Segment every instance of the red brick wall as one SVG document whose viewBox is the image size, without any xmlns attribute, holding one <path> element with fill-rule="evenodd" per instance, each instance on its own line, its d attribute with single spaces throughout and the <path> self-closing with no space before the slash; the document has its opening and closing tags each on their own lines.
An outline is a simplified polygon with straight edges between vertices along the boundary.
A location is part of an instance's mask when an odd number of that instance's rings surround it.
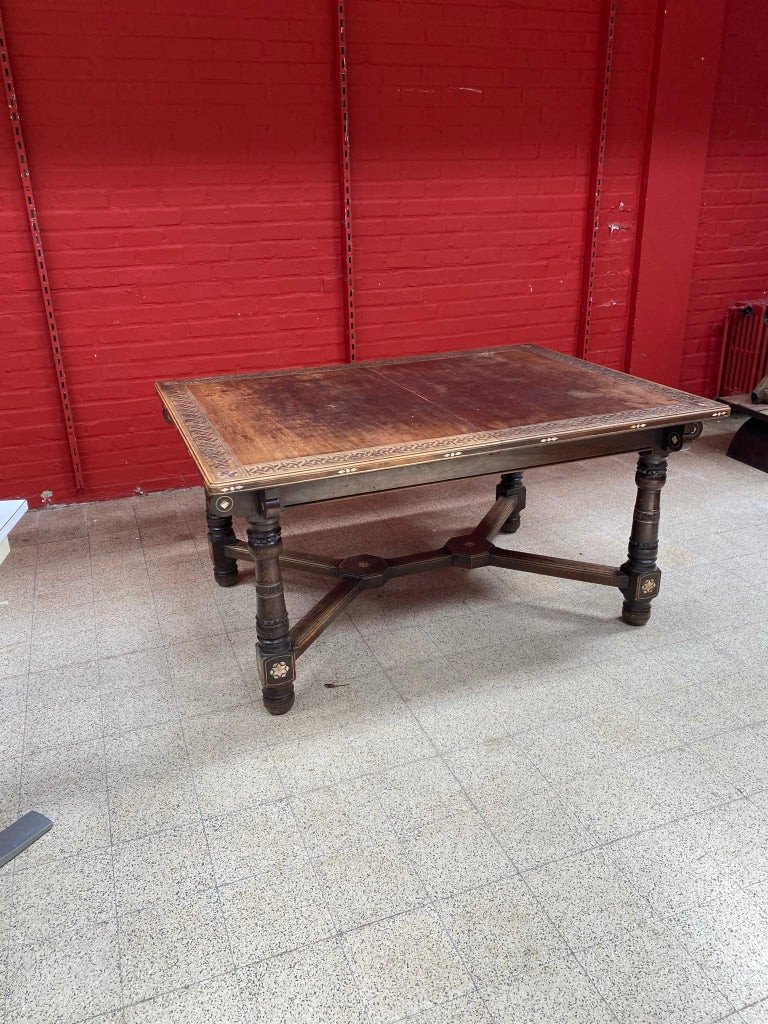
<svg viewBox="0 0 768 1024">
<path fill-rule="evenodd" d="M 574 0 L 565 11 L 561 4 L 401 3 L 391 0 L 361 0 L 349 5 L 355 239 L 358 348 L 364 357 L 536 341 L 570 352 L 574 351 L 599 44 L 601 0 Z"/>
<path fill-rule="evenodd" d="M 222 0 L 213 7 L 198 0 L 2 0 L 59 320 L 87 489 L 73 489 L 8 126 L 0 131 L 0 287 L 0 374 L 5 392 L 0 409 L 0 495 L 23 495 L 38 503 L 45 489 L 59 502 L 188 484 L 198 477 L 173 430 L 163 424 L 152 384 L 158 378 L 340 361 L 344 356 L 334 3 L 329 0 L 295 0 L 290 5 Z M 571 353 L 577 350 L 590 163 L 595 139 L 595 93 L 601 82 L 600 39 L 602 0 L 531 0 L 513 5 L 501 0 L 347 0 L 358 350 L 361 359 L 455 347 L 536 341 Z M 623 367 L 657 0 L 619 0 L 589 359 Z M 756 210 L 760 193 L 745 164 L 749 149 L 726 135 L 730 111 L 741 109 L 754 72 L 742 72 L 736 41 L 727 43 L 715 141 L 742 160 L 734 182 L 718 185 L 718 195 L 746 188 Z M 701 247 L 701 288 L 692 299 L 692 324 L 709 301 L 708 253 Z M 757 91 L 747 122 L 765 157 Z M 744 247 L 748 226 L 730 239 Z M 747 31 L 730 18 L 731 35 Z"/>
<path fill-rule="evenodd" d="M 768 118 L 765 111 L 768 94 L 768 53 L 766 9 L 763 0 L 730 0 L 727 11 L 716 103 L 713 116 L 689 308 L 681 386 L 702 394 L 713 396 L 717 381 L 724 311 L 733 301 L 768 296 Z"/>
<path fill-rule="evenodd" d="M 652 65 L 655 25 L 655 5 L 644 0 L 619 0 L 617 6 L 607 120 L 607 146 L 600 208 L 591 319 L 585 355 L 589 360 L 620 370 L 626 369 L 628 319 L 633 266 L 635 258 L 644 145 L 649 101 L 650 71 Z"/>
<path fill-rule="evenodd" d="M 333 361 L 342 358 L 334 39 L 327 0 L 292 0 L 290 5 L 234 0 L 113 0 L 4 0 L 3 9 L 66 360 L 88 496 L 116 495 L 188 483 L 197 477 L 173 430 L 164 425 L 151 382 L 158 378 Z M 10 127 L 1 126 L 0 179 L 4 202 L 2 272 L 3 304 L 2 379 L 12 398 L 0 411 L 3 450 L 0 491 L 38 499 L 42 490 L 52 490 L 56 502 L 75 498 L 46 349 L 47 343 L 12 154 Z"/>
</svg>

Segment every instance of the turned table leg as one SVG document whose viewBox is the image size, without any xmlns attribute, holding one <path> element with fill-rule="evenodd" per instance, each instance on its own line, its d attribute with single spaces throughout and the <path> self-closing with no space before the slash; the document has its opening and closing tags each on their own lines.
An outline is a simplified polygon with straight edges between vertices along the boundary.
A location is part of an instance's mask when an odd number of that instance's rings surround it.
<svg viewBox="0 0 768 1024">
<path fill-rule="evenodd" d="M 660 511 L 660 492 L 666 480 L 666 450 L 640 452 L 636 473 L 637 495 L 628 550 L 628 560 L 619 570 L 628 577 L 626 587 L 622 588 L 624 595 L 622 618 L 626 623 L 636 626 L 644 625 L 650 617 L 651 602 L 659 592 L 661 574 L 657 567 L 658 543 Z"/>
<path fill-rule="evenodd" d="M 513 511 L 502 526 L 500 532 L 508 534 L 516 533 L 520 526 L 520 514 L 526 505 L 526 490 L 523 484 L 523 474 L 519 472 L 502 474 L 501 479 L 496 488 L 496 497 L 517 498 L 517 503 Z"/>
<path fill-rule="evenodd" d="M 219 586 L 226 587 L 235 585 L 238 581 L 237 561 L 227 556 L 224 550 L 225 545 L 234 542 L 236 538 L 232 525 L 232 516 L 222 516 L 207 512 L 207 520 L 209 549 L 214 568 L 214 577 Z"/>
<path fill-rule="evenodd" d="M 250 517 L 247 522 L 247 543 L 255 565 L 255 581 L 257 601 L 257 615 L 256 619 L 259 665 L 264 705 L 271 714 L 285 714 L 294 704 L 295 656 L 289 629 L 289 623 L 284 595 L 279 558 L 282 549 L 278 502 L 266 500 L 263 517 Z"/>
</svg>

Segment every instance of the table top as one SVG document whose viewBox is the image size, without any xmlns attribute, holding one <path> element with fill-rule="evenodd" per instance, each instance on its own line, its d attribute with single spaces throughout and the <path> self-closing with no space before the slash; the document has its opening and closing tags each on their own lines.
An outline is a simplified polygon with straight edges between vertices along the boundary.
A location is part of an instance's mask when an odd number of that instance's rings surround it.
<svg viewBox="0 0 768 1024">
<path fill-rule="evenodd" d="M 155 387 L 199 468 L 210 493 L 266 487 L 495 451 L 538 443 L 549 444 L 595 435 L 619 433 L 647 426 L 671 426 L 729 414 L 723 405 L 535 346 L 520 346 L 320 368 L 160 382 Z"/>
</svg>

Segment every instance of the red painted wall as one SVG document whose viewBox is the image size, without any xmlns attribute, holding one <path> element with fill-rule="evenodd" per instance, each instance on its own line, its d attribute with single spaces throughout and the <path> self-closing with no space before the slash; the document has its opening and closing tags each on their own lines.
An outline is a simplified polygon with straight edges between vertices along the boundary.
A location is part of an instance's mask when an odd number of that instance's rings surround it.
<svg viewBox="0 0 768 1024">
<path fill-rule="evenodd" d="M 516 5 L 483 2 L 455 4 L 360 0 L 349 6 L 355 240 L 358 349 L 363 357 L 537 341 L 569 352 L 574 351 L 599 42 L 601 0 L 575 0 L 566 11 L 552 3 Z"/>
<path fill-rule="evenodd" d="M 326 0 L 292 0 L 290 6 L 222 0 L 213 7 L 204 0 L 122 0 L 105 5 L 98 0 L 11 0 L 2 5 L 57 309 L 87 489 L 80 497 L 104 497 L 189 483 L 198 478 L 174 431 L 163 423 L 152 383 L 159 378 L 325 362 L 342 359 L 343 343 L 340 285 L 334 39 Z M 46 347 L 47 337 L 34 290 L 36 280 L 12 156 L 10 127 L 2 126 L 0 185 L 7 203 L 1 226 L 10 243 L 0 259 L 3 293 L 2 381 L 13 393 L 0 412 L 3 446 L 2 493 L 27 496 L 38 502 L 42 490 L 52 490 L 55 502 L 75 499 Z"/>
<path fill-rule="evenodd" d="M 763 0 L 728 0 L 719 78 L 709 145 L 690 298 L 681 381 L 681 386 L 705 395 L 714 395 L 719 367 L 724 309 L 735 301 L 768 296 L 768 34 L 768 14 Z"/>
<path fill-rule="evenodd" d="M 198 477 L 174 431 L 162 422 L 152 383 L 159 378 L 340 361 L 344 358 L 335 15 L 332 0 L 297 0 L 281 9 L 266 0 L 222 0 L 215 8 L 200 0 L 1 0 L 57 307 L 87 488 L 74 493 L 8 127 L 0 130 L 0 303 L 0 431 L 0 494 L 38 498 L 47 489 L 57 502 L 119 495 L 192 483 Z M 603 0 L 447 3 L 443 0 L 347 0 L 358 343 L 359 359 L 468 346 L 534 341 L 576 352 L 590 165 L 595 143 L 595 93 L 601 86 L 600 46 Z M 618 0 L 589 359 L 623 367 L 657 0 Z M 739 105 L 755 74 L 734 69 L 721 75 L 719 125 Z M 707 287 L 692 300 L 692 323 L 706 298 Z"/>
</svg>

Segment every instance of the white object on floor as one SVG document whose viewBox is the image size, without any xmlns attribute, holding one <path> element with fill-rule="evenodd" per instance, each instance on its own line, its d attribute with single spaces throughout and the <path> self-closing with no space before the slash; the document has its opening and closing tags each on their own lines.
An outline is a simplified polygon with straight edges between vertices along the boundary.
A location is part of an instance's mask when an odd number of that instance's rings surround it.
<svg viewBox="0 0 768 1024">
<path fill-rule="evenodd" d="M 16 499 L 18 500 L 0 500 L 0 564 L 4 561 L 10 550 L 8 536 L 11 530 L 21 519 L 28 509 L 26 500 Z"/>
</svg>

